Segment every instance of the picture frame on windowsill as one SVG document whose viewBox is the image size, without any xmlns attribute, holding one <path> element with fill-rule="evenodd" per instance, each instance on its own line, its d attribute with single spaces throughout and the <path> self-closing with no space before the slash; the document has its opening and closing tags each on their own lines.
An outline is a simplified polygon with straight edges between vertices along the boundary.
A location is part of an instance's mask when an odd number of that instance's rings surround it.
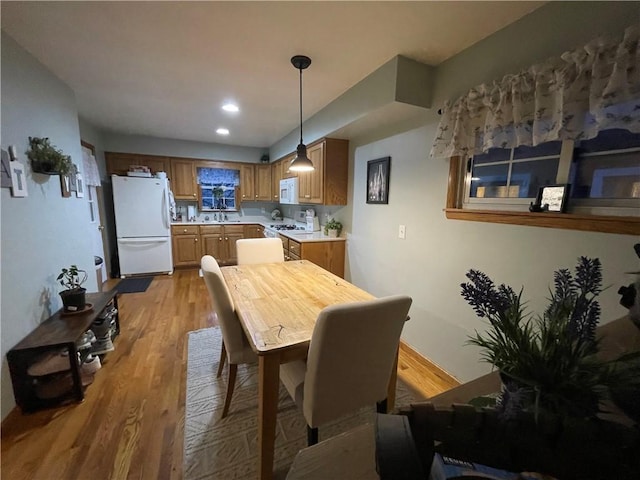
<svg viewBox="0 0 640 480">
<path fill-rule="evenodd" d="M 570 189 L 570 184 L 555 184 L 553 185 L 546 185 L 539 188 L 535 204 L 531 203 L 529 209 L 532 212 L 540 212 L 565 213 Z"/>
</svg>

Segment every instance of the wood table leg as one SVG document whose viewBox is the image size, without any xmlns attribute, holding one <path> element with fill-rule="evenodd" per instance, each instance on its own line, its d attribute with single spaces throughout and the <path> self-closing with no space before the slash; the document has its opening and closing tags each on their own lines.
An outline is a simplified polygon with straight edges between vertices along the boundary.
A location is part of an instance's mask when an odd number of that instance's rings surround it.
<svg viewBox="0 0 640 480">
<path fill-rule="evenodd" d="M 399 347 L 396 352 L 394 363 L 391 374 L 388 387 L 387 396 L 387 412 L 393 410 L 395 403 L 396 390 L 397 378 L 398 358 L 399 354 Z"/>
<path fill-rule="evenodd" d="M 258 423 L 258 446 L 259 450 L 258 455 L 258 478 L 261 480 L 268 480 L 273 478 L 273 471 L 275 440 L 275 433 L 278 401 L 279 385 L 279 367 L 280 363 L 279 355 L 275 354 L 259 356 L 259 400 Z"/>
</svg>

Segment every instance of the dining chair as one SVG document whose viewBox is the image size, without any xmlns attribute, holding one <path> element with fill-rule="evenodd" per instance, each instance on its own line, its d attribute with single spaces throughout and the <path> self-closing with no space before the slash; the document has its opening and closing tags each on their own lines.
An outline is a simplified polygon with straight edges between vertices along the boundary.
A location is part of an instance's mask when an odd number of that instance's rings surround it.
<svg viewBox="0 0 640 480">
<path fill-rule="evenodd" d="M 378 412 L 386 414 L 386 401 L 388 385 L 396 360 L 400 337 L 412 300 L 407 295 L 396 295 L 367 301 L 334 305 L 327 307 L 320 312 L 311 337 L 307 360 L 290 362 L 280 366 L 280 378 L 290 395 L 303 412 L 307 427 L 309 446 L 317 443 L 319 426 L 347 414 L 352 413 L 365 406 L 376 403 Z"/>
<path fill-rule="evenodd" d="M 238 364 L 255 363 L 258 357 L 253 351 L 237 317 L 229 291 L 219 266 L 215 258 L 209 255 L 204 255 L 201 260 L 201 267 L 203 275 L 222 334 L 223 339 L 217 377 L 221 376 L 225 361 L 228 361 L 229 367 L 227 390 L 222 414 L 222 418 L 226 417 L 232 398 L 236 380 Z"/>
<path fill-rule="evenodd" d="M 237 263 L 240 265 L 266 263 L 273 263 L 284 262 L 283 243 L 280 238 L 253 238 L 249 239 L 240 239 L 236 241 Z"/>
</svg>

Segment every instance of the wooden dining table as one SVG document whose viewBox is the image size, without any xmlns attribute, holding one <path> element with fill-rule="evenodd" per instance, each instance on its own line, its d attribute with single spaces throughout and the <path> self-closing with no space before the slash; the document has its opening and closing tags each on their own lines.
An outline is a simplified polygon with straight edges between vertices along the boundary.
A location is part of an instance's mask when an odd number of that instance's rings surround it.
<svg viewBox="0 0 640 480">
<path fill-rule="evenodd" d="M 330 305 L 375 299 L 374 296 L 339 277 L 306 260 L 286 262 L 223 267 L 222 272 L 227 284 L 241 324 L 259 360 L 258 457 L 258 479 L 269 479 L 273 477 L 274 450 L 279 388 L 279 365 L 291 361 L 306 358 L 311 337 L 320 310 Z M 396 367 L 389 382 L 387 408 L 392 409 L 394 405 L 396 382 Z"/>
</svg>

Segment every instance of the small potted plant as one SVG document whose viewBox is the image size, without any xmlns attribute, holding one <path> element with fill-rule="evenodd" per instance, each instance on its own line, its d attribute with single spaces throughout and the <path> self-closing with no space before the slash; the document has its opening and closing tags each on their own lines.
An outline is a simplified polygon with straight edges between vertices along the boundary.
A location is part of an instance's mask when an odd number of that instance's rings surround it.
<svg viewBox="0 0 640 480">
<path fill-rule="evenodd" d="M 342 224 L 338 221 L 332 218 L 327 221 L 324 227 L 324 233 L 330 237 L 334 238 L 339 236 L 341 232 L 342 228 Z"/>
<path fill-rule="evenodd" d="M 76 312 L 84 309 L 86 304 L 85 295 L 86 289 L 81 286 L 88 279 L 86 271 L 79 269 L 76 265 L 72 265 L 68 268 L 62 268 L 61 272 L 56 279 L 66 289 L 60 292 L 60 294 L 64 307 L 64 312 Z"/>
<path fill-rule="evenodd" d="M 29 149 L 26 153 L 31 162 L 32 172 L 41 173 L 49 175 L 65 175 L 75 173 L 75 166 L 72 161 L 70 156 L 66 155 L 60 150 L 50 143 L 49 138 L 29 137 Z"/>
</svg>

